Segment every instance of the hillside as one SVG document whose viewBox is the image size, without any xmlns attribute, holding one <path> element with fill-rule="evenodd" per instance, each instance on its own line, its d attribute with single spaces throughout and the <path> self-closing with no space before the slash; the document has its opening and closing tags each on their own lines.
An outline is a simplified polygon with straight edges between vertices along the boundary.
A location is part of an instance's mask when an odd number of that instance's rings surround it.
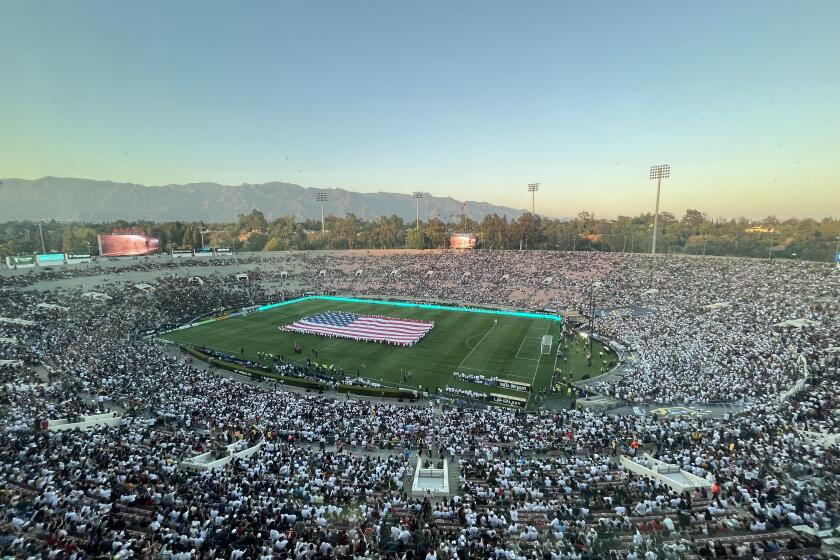
<svg viewBox="0 0 840 560">
<path fill-rule="evenodd" d="M 0 188 L 0 221 L 16 220 L 107 221 L 119 219 L 132 220 L 202 220 L 210 222 L 234 221 L 239 213 L 246 213 L 255 208 L 261 210 L 269 220 L 284 215 L 294 215 L 298 220 L 320 217 L 320 207 L 314 196 L 320 191 L 328 192 L 328 201 L 325 205 L 325 213 L 342 216 L 348 212 L 367 220 L 394 213 L 408 221 L 415 218 L 415 201 L 410 195 L 393 193 L 359 193 L 341 189 L 315 189 L 287 183 L 275 182 L 253 185 L 227 186 L 213 183 L 155 186 L 74 178 L 45 177 L 37 180 L 3 179 Z M 458 219 L 463 202 L 449 197 L 434 197 L 427 194 L 421 201 L 421 218 Z M 485 215 L 494 213 L 512 218 L 518 217 L 524 211 L 471 200 L 467 206 L 467 216 L 480 221 Z"/>
</svg>

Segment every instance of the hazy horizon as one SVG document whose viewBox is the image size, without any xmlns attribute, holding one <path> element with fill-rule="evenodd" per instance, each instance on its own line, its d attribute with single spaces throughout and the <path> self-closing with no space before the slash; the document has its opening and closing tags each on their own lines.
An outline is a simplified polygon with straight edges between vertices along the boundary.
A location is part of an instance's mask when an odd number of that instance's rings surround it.
<svg viewBox="0 0 840 560">
<path fill-rule="evenodd" d="M 840 72 L 840 42 L 833 39 L 840 3 L 825 1 L 800 3 L 750 1 L 732 4 L 495 2 L 353 3 L 326 2 L 229 4 L 220 2 L 72 3 L 38 1 L 8 2 L 0 27 L 0 58 L 7 84 L 0 91 L 0 176 L 35 179 L 48 175 L 153 185 L 211 182 L 232 186 L 278 181 L 316 188 L 340 188 L 361 193 L 418 191 L 530 210 L 527 183 L 538 182 L 537 213 L 564 218 L 585 210 L 606 217 L 653 212 L 656 184 L 647 178 L 650 164 L 670 163 L 673 175 L 663 183 L 661 209 L 679 215 L 690 207 L 714 217 L 821 218 L 838 214 L 840 194 Z"/>
</svg>

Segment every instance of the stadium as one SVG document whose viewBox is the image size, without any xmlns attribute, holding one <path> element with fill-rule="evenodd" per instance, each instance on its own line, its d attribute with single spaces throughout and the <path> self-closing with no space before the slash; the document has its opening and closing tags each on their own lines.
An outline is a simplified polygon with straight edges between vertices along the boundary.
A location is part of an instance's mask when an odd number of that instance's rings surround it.
<svg viewBox="0 0 840 560">
<path fill-rule="evenodd" d="M 840 40 L 840 2 L 767 0 L 739 2 L 411 1 L 13 0 L 0 3 L 0 514 L 0 560 L 840 560 Z"/>
<path fill-rule="evenodd" d="M 17 541 L 3 545 L 19 551 L 58 546 L 101 554 L 116 547 L 144 557 L 173 554 L 280 557 L 316 549 L 319 555 L 384 557 L 424 551 L 455 557 L 461 552 L 630 558 L 638 550 L 679 557 L 722 555 L 820 556 L 831 543 L 837 481 L 837 272 L 827 264 L 777 260 L 769 277 L 766 261 L 752 259 L 668 257 L 596 252 L 427 250 L 423 251 L 315 251 L 288 253 L 153 254 L 137 258 L 50 259 L 26 269 L 24 259 L 1 272 L 5 445 L 0 453 L 5 517 Z M 392 330 L 394 323 L 420 329 L 409 341 L 353 326 L 372 318 Z"/>
</svg>

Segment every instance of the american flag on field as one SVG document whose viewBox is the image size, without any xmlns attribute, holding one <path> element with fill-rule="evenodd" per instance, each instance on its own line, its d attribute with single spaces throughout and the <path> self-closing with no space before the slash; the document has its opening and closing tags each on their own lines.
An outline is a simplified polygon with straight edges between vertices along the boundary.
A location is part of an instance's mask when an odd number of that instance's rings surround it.
<svg viewBox="0 0 840 560">
<path fill-rule="evenodd" d="M 417 342 L 433 327 L 435 323 L 409 319 L 393 318 L 383 316 L 365 315 L 339 311 L 330 311 L 311 316 L 305 317 L 291 324 L 280 327 L 281 330 L 301 333 L 343 337 L 357 340 L 381 342 L 399 345 L 411 345 Z"/>
</svg>

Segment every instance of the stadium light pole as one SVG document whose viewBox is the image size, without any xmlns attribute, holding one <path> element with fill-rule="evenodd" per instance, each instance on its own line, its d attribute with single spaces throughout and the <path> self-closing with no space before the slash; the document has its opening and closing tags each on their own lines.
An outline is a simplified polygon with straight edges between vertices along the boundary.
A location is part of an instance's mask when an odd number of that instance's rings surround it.
<svg viewBox="0 0 840 560">
<path fill-rule="evenodd" d="M 840 236 L 837 236 L 836 239 L 835 253 L 834 255 L 835 267 L 839 267 L 840 269 L 840 262 L 838 262 L 838 255 L 840 255 Z"/>
<path fill-rule="evenodd" d="M 318 192 L 316 195 L 316 201 L 320 203 L 321 213 L 322 232 L 322 236 L 325 235 L 325 230 L 324 207 L 324 202 L 327 201 L 327 192 Z"/>
<path fill-rule="evenodd" d="M 655 214 L 652 245 L 651 255 L 655 257 L 656 251 L 658 224 L 658 219 L 661 184 L 661 179 L 670 177 L 670 168 L 669 164 L 663 164 L 659 165 L 650 166 L 650 180 L 657 179 L 657 190 L 655 210 Z"/>
<path fill-rule="evenodd" d="M 423 192 L 413 192 L 413 197 L 416 201 L 416 230 L 419 231 L 419 207 L 420 201 L 423 197 Z"/>
<path fill-rule="evenodd" d="M 207 227 L 203 227 L 199 230 L 201 237 L 201 248 L 204 249 L 205 247 L 205 234 L 208 233 L 212 233 Z"/>
<path fill-rule="evenodd" d="M 535 214 L 535 194 L 539 189 L 540 183 L 531 183 L 529 184 L 528 185 L 528 190 L 532 195 L 532 214 Z"/>
<path fill-rule="evenodd" d="M 42 254 L 46 254 L 45 241 L 42 227 L 42 223 L 39 222 L 38 226 L 39 230 L 42 253 Z"/>
</svg>

